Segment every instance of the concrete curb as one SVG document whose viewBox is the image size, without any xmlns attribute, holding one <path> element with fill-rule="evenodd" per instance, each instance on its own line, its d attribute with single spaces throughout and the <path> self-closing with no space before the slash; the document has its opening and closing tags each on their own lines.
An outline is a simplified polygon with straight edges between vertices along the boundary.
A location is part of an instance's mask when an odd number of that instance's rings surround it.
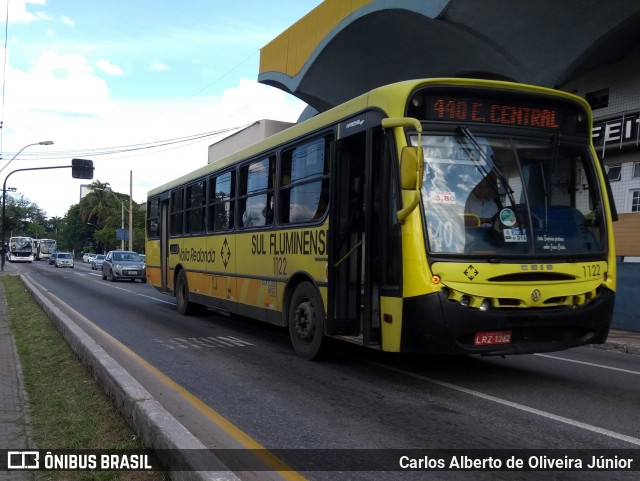
<svg viewBox="0 0 640 481">
<path fill-rule="evenodd" d="M 640 345 L 609 341 L 603 344 L 593 344 L 589 346 L 593 348 L 605 350 L 616 351 L 629 354 L 640 355 Z"/>
<path fill-rule="evenodd" d="M 145 447 L 155 450 L 171 450 L 173 458 L 170 464 L 189 467 L 190 471 L 169 471 L 172 480 L 181 481 L 240 481 L 233 473 L 226 471 L 196 471 L 197 467 L 193 465 L 193 460 L 199 456 L 190 456 L 190 452 L 203 452 L 208 449 L 178 421 L 115 360 L 74 322 L 39 291 L 22 273 L 20 277 L 27 289 L 52 321 L 71 348 L 86 366 L 128 423 L 142 439 Z M 222 462 L 218 460 L 219 464 L 223 466 Z M 211 458 L 216 459 L 212 453 Z"/>
</svg>

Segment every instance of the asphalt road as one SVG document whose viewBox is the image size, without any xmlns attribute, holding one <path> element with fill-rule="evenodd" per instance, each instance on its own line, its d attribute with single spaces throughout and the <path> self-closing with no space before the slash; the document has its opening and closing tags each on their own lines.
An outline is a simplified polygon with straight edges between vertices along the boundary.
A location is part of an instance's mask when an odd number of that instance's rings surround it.
<svg viewBox="0 0 640 481">
<path fill-rule="evenodd" d="M 430 453 L 433 463 L 447 452 L 427 450 L 503 450 L 529 460 L 530 455 L 546 456 L 551 452 L 513 451 L 546 449 L 571 459 L 573 450 L 609 450 L 607 456 L 623 458 L 627 450 L 640 450 L 640 356 L 583 348 L 551 354 L 499 358 L 385 355 L 341 342 L 332 343 L 329 355 L 321 362 L 305 362 L 294 355 L 286 331 L 246 319 L 209 314 L 199 317 L 182 317 L 176 313 L 174 300 L 147 284 L 103 281 L 100 274 L 79 262 L 74 269 L 57 269 L 42 261 L 16 268 L 83 317 L 84 328 L 107 349 L 194 434 L 210 448 L 247 447 L 269 449 L 308 479 L 316 480 L 431 479 L 613 479 L 637 479 L 639 473 L 620 470 L 601 472 L 558 470 L 543 472 L 509 472 L 490 470 L 423 472 L 330 471 L 305 470 L 317 455 L 328 470 L 339 469 L 354 463 L 368 469 L 380 463 L 391 471 L 404 451 L 410 460 Z M 497 452 L 489 451 L 478 457 L 484 459 Z"/>
</svg>

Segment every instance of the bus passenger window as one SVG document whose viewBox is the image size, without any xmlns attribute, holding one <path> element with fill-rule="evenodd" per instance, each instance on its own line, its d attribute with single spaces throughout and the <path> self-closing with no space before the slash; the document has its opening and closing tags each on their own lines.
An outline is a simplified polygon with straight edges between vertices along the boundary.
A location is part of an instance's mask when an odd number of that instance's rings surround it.
<svg viewBox="0 0 640 481">
<path fill-rule="evenodd" d="M 328 175 L 329 165 L 328 158 L 329 138 L 321 138 L 304 144 L 283 153 L 281 170 L 280 209 L 280 220 L 282 224 L 293 223 L 303 223 L 321 219 L 324 215 L 328 207 L 329 189 Z"/>
<path fill-rule="evenodd" d="M 234 210 L 233 210 L 235 195 L 235 171 L 222 174 L 217 177 L 212 177 L 209 182 L 208 219 L 208 228 L 209 232 L 223 231 L 232 229 L 234 225 Z"/>
<path fill-rule="evenodd" d="M 151 239 L 152 238 L 158 238 L 160 234 L 159 228 L 160 206 L 160 197 L 155 197 L 157 198 L 149 199 L 147 206 L 147 237 Z"/>
<path fill-rule="evenodd" d="M 186 223 L 185 228 L 185 233 L 190 234 L 201 234 L 204 229 L 204 205 L 206 197 L 206 182 L 202 181 L 188 186 L 186 190 L 186 212 L 185 219 Z"/>
<path fill-rule="evenodd" d="M 241 227 L 250 228 L 271 226 L 273 222 L 273 193 L 275 173 L 275 157 L 269 157 L 243 167 L 240 172 L 241 178 L 241 188 L 240 193 L 239 208 Z"/>
<path fill-rule="evenodd" d="M 184 189 L 177 189 L 171 192 L 170 213 L 170 234 L 173 236 L 179 236 L 183 234 L 184 201 Z"/>
</svg>

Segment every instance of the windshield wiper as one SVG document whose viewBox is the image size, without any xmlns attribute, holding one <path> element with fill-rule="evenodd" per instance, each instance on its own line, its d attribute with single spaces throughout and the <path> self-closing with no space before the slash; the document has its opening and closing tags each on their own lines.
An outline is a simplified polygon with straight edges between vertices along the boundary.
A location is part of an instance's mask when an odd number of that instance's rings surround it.
<svg viewBox="0 0 640 481">
<path fill-rule="evenodd" d="M 468 151 L 469 157 L 479 171 L 485 178 L 489 177 L 490 171 L 493 170 L 496 174 L 498 178 L 504 186 L 506 194 L 508 196 L 512 206 L 517 205 L 513 196 L 514 191 L 510 186 L 506 178 L 497 165 L 493 154 L 489 157 L 477 140 L 472 132 L 467 127 L 459 126 L 456 130 L 457 133 L 467 141 L 471 145 L 466 147 Z M 476 151 L 481 156 L 486 165 L 490 166 L 490 170 L 488 170 L 477 161 L 475 155 Z M 493 188 L 498 195 L 499 193 L 497 185 Z"/>
<path fill-rule="evenodd" d="M 556 166 L 559 149 L 559 134 L 553 134 L 553 143 L 551 155 L 548 179 L 546 179 L 545 172 L 545 168 L 542 162 L 540 162 L 540 171 L 542 178 L 544 192 L 545 206 L 545 223 L 544 221 L 545 230 L 548 226 L 548 212 L 551 195 L 553 178 Z"/>
</svg>

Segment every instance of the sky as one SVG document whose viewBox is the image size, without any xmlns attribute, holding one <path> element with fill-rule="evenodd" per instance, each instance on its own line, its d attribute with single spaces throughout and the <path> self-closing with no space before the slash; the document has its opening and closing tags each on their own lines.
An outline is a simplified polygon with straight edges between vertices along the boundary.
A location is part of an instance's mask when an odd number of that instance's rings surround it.
<svg viewBox="0 0 640 481">
<path fill-rule="evenodd" d="M 207 164 L 207 148 L 233 130 L 264 118 L 295 122 L 306 105 L 284 91 L 258 83 L 260 49 L 319 4 L 322 0 L 291 0 L 265 1 L 183 0 L 179 2 L 142 0 L 0 0 L 0 18 L 5 26 L 6 40 L 0 46 L 2 57 L 2 92 L 0 142 L 0 182 L 15 169 L 69 165 L 74 157 L 94 160 L 94 180 L 109 183 L 114 192 L 129 193 L 131 176 L 134 202 L 143 203 L 149 190 Z M 79 203 L 80 185 L 92 182 L 71 178 L 71 168 L 13 173 L 5 184 L 45 211 L 48 217 L 63 217 L 72 205 Z M 51 140 L 54 145 L 28 145 Z"/>
</svg>

